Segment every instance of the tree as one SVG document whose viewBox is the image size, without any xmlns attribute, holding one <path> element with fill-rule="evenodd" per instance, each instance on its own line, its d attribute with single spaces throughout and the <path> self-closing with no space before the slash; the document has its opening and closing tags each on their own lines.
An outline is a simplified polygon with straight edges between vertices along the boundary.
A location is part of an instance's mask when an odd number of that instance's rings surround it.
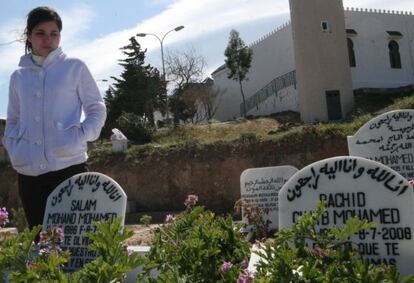
<svg viewBox="0 0 414 283">
<path fill-rule="evenodd" d="M 225 64 L 229 71 L 227 75 L 229 79 L 233 79 L 239 83 L 241 93 L 243 101 L 243 117 L 246 117 L 246 108 L 245 97 L 242 84 L 242 82 L 248 78 L 246 76 L 250 68 L 253 54 L 252 50 L 246 46 L 236 30 L 231 30 L 229 41 L 224 53 L 225 57 L 226 57 Z"/>
<path fill-rule="evenodd" d="M 178 124 L 180 120 L 185 122 L 189 121 L 194 122 L 194 118 L 198 112 L 201 103 L 200 98 L 200 94 L 204 84 L 202 81 L 206 64 L 205 58 L 198 54 L 194 48 L 187 49 L 189 50 L 174 52 L 170 52 L 166 58 L 167 72 L 170 81 L 175 82 L 173 94 L 169 100 L 170 109 L 174 116 L 174 122 Z"/>
<path fill-rule="evenodd" d="M 109 134 L 112 128 L 116 127 L 118 118 L 124 113 L 132 113 L 140 117 L 146 117 L 153 125 L 153 111 L 158 110 L 164 113 L 166 111 L 165 106 L 165 84 L 160 75 L 159 71 L 155 68 L 149 65 L 144 65 L 145 56 L 146 50 L 141 50 L 140 44 L 136 41 L 135 37 L 130 37 L 129 44 L 121 48 L 122 52 L 127 58 L 119 60 L 121 65 L 124 69 L 119 78 L 111 77 L 116 81 L 106 92 L 105 100 L 108 110 L 107 120 L 104 131 L 105 134 Z"/>
<path fill-rule="evenodd" d="M 178 125 L 181 120 L 185 123 L 189 121 L 193 122 L 193 118 L 197 111 L 196 105 L 192 98 L 187 95 L 185 89 L 180 88 L 176 88 L 173 94 L 169 100 L 169 105 L 170 109 L 173 114 L 174 118 L 174 123 Z"/>
<path fill-rule="evenodd" d="M 175 83 L 175 88 L 182 88 L 191 83 L 201 82 L 204 74 L 204 70 L 206 66 L 206 61 L 204 57 L 198 54 L 194 48 L 192 48 L 183 51 L 169 52 L 166 58 L 167 71 L 169 80 Z"/>
<path fill-rule="evenodd" d="M 223 92 L 219 89 L 214 87 L 212 79 L 208 78 L 200 83 L 192 83 L 188 85 L 183 94 L 183 99 L 192 103 L 196 106 L 195 114 L 193 118 L 193 122 L 199 122 L 212 119 L 215 113 L 220 102 L 220 98 Z"/>
</svg>

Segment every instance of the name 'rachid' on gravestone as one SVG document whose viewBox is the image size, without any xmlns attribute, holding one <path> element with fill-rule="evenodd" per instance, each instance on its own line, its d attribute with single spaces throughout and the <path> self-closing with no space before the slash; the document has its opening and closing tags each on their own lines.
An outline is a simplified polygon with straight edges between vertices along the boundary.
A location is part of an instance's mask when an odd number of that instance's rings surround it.
<svg viewBox="0 0 414 283">
<path fill-rule="evenodd" d="M 384 263 L 396 265 L 404 276 L 413 273 L 414 251 L 414 242 L 413 238 L 414 228 L 414 195 L 412 187 L 406 179 L 397 172 L 380 163 L 360 157 L 336 157 L 316 162 L 302 169 L 291 178 L 282 188 L 279 193 L 279 229 L 292 226 L 305 211 L 315 210 L 318 201 L 326 201 L 327 209 L 319 221 L 318 228 L 323 229 L 335 226 L 341 227 L 350 218 L 354 216 L 376 223 L 376 228 L 368 229 L 351 237 L 350 241 L 352 241 L 362 257 L 371 263 Z"/>
<path fill-rule="evenodd" d="M 71 253 L 70 262 L 63 268 L 67 271 L 74 271 L 82 268 L 84 264 L 88 263 L 96 258 L 96 253 L 88 251 L 88 246 L 91 242 L 86 236 L 86 232 L 95 231 L 96 227 L 91 224 L 95 221 L 112 221 L 117 217 L 121 217 L 124 224 L 127 199 L 125 192 L 122 189 L 114 180 L 104 174 L 93 172 L 88 172 L 75 175 L 61 183 L 48 197 L 46 209 L 43 221 L 43 231 L 50 227 L 61 227 L 64 232 L 64 239 L 62 245 L 63 250 L 68 249 Z"/>
<path fill-rule="evenodd" d="M 348 136 L 348 144 L 349 154 L 353 156 L 359 156 L 380 162 L 398 172 L 407 179 L 414 179 L 414 110 L 409 109 L 405 110 L 398 110 L 385 113 L 372 119 L 361 127 L 353 136 Z"/>
<path fill-rule="evenodd" d="M 273 167 L 251 168 L 243 171 L 240 178 L 241 194 L 241 198 L 246 201 L 247 205 L 251 207 L 259 207 L 264 213 L 262 217 L 265 223 L 268 219 L 270 222 L 268 229 L 270 230 L 274 230 L 278 228 L 278 193 L 280 189 L 292 175 L 298 171 L 295 167 L 289 166 L 277 166 Z M 242 219 L 244 223 L 248 223 L 247 217 L 245 214 L 245 208 L 242 207 Z"/>
</svg>

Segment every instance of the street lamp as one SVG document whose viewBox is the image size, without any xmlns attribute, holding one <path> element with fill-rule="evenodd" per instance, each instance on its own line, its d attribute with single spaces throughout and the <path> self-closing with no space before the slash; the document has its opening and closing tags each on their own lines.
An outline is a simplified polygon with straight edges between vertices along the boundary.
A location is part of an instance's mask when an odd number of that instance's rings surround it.
<svg viewBox="0 0 414 283">
<path fill-rule="evenodd" d="M 177 26 L 177 27 L 165 33 L 161 38 L 155 34 L 151 33 L 139 33 L 135 35 L 139 37 L 144 37 L 148 35 L 150 35 L 156 37 L 160 43 L 161 49 L 162 68 L 163 74 L 163 78 L 164 84 L 166 81 L 166 76 L 165 67 L 164 56 L 163 43 L 166 36 L 170 33 L 174 31 L 178 32 L 184 28 L 184 26 L 180 25 L 182 26 Z M 167 115 L 167 121 L 169 118 L 168 99 L 168 95 L 166 93 L 166 97 Z"/>
</svg>

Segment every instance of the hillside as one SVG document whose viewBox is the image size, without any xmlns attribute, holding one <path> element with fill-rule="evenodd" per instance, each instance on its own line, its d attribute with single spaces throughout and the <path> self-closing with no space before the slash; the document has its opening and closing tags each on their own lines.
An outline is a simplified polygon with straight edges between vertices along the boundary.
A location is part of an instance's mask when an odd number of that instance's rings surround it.
<svg viewBox="0 0 414 283">
<path fill-rule="evenodd" d="M 166 212 L 184 210 L 183 201 L 188 193 L 194 193 L 200 196 L 200 203 L 217 212 L 232 212 L 234 204 L 240 197 L 240 175 L 246 168 L 286 165 L 291 165 L 300 169 L 309 164 L 322 159 L 348 154 L 346 135 L 352 135 L 362 125 L 377 114 L 394 109 L 414 109 L 414 94 L 409 94 L 391 96 L 383 95 L 359 97 L 356 104 L 358 108 L 345 121 L 334 123 L 320 123 L 312 125 L 304 125 L 297 122 L 297 113 L 287 113 L 275 116 L 196 126 L 187 125 L 158 132 L 152 143 L 144 145 L 131 145 L 126 154 L 113 154 L 109 142 L 98 142 L 90 152 L 90 169 L 110 176 L 120 184 L 128 196 L 128 208 L 127 223 L 138 223 L 139 214 L 150 212 L 159 212 L 160 219 Z M 0 172 L 0 203 L 8 208 L 18 206 L 16 174 L 8 164 L 2 164 Z"/>
</svg>

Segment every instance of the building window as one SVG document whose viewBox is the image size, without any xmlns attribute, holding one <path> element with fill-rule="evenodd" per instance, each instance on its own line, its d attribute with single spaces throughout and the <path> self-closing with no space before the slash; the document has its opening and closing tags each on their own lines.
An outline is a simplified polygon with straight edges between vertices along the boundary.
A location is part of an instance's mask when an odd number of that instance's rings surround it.
<svg viewBox="0 0 414 283">
<path fill-rule="evenodd" d="M 329 22 L 327 21 L 321 21 L 321 28 L 322 32 L 328 32 L 330 31 Z"/>
<path fill-rule="evenodd" d="M 356 67 L 356 61 L 355 57 L 354 46 L 353 41 L 349 38 L 347 38 L 348 52 L 349 58 L 349 62 L 351 67 Z"/>
<path fill-rule="evenodd" d="M 397 42 L 395 40 L 391 40 L 389 43 L 388 48 L 389 46 L 389 52 L 390 62 L 391 68 L 396 69 L 401 69 L 401 59 L 399 50 L 399 46 Z"/>
</svg>

